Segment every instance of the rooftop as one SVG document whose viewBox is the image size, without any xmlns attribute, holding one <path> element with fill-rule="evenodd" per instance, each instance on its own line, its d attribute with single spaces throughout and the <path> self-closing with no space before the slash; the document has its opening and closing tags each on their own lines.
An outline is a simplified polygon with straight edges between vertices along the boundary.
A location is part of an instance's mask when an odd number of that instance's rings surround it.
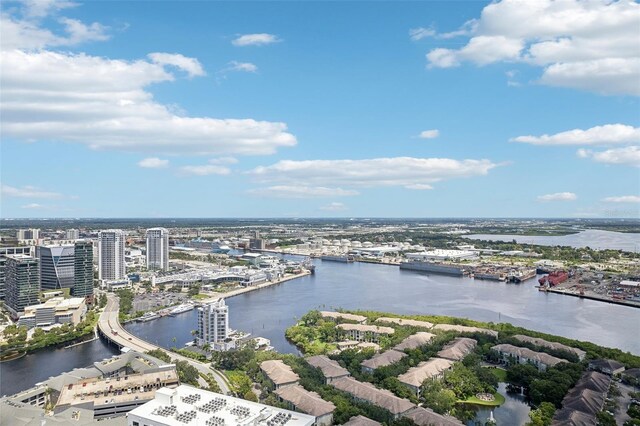
<svg viewBox="0 0 640 426">
<path fill-rule="evenodd" d="M 346 376 L 350 375 L 349 371 L 341 366 L 336 362 L 323 355 L 318 355 L 305 359 L 309 364 L 320 369 L 322 372 L 325 378 L 332 378 Z"/>
<path fill-rule="evenodd" d="M 290 426 L 310 426 L 314 424 L 315 417 L 308 415 L 261 404 L 195 388 L 187 385 L 181 385 L 174 389 L 163 388 L 157 391 L 154 399 L 128 413 L 130 420 L 137 418 L 147 419 L 154 424 L 175 426 L 196 425 L 212 426 L 217 425 L 249 425 L 264 426 L 276 424 Z"/>
<path fill-rule="evenodd" d="M 476 345 L 477 345 L 477 341 L 469 338 L 460 337 L 452 340 L 450 343 L 443 347 L 443 349 L 437 353 L 438 357 L 448 359 L 455 361 L 460 361 L 467 355 L 472 352 Z"/>
<path fill-rule="evenodd" d="M 513 338 L 519 341 L 533 344 L 537 346 L 544 347 L 556 350 L 560 350 L 575 354 L 582 359 L 586 355 L 585 351 L 580 349 L 571 347 L 558 342 L 551 342 L 540 338 L 536 338 L 524 335 L 514 335 Z"/>
<path fill-rule="evenodd" d="M 496 331 L 483 328 L 474 327 L 458 325 L 446 324 L 438 324 L 433 327 L 434 330 L 455 331 L 463 333 L 481 333 L 489 335 L 496 338 L 498 337 L 498 332 Z"/>
<path fill-rule="evenodd" d="M 335 320 L 341 320 L 354 321 L 360 323 L 364 322 L 368 319 L 364 316 L 359 315 L 330 311 L 320 311 L 320 315 L 324 318 L 329 318 Z"/>
<path fill-rule="evenodd" d="M 412 368 L 402 375 L 398 376 L 398 380 L 403 383 L 416 387 L 420 387 L 425 380 L 436 376 L 440 374 L 444 371 L 452 367 L 453 363 L 452 361 L 440 358 L 432 358 L 427 361 L 422 362 L 415 367 Z"/>
<path fill-rule="evenodd" d="M 361 415 L 357 415 L 359 416 L 351 417 L 345 424 L 344 422 L 343 426 L 381 426 L 381 423 L 378 422 L 370 419 Z"/>
<path fill-rule="evenodd" d="M 359 399 L 362 399 L 387 410 L 395 415 L 403 414 L 415 406 L 414 404 L 407 400 L 396 396 L 388 390 L 380 389 L 369 383 L 361 382 L 351 377 L 345 377 L 335 381 L 331 384 L 338 389 L 348 393 Z"/>
<path fill-rule="evenodd" d="M 409 349 L 415 349 L 430 343 L 435 336 L 434 334 L 426 332 L 418 332 L 406 338 L 400 343 L 393 348 L 398 351 L 403 351 Z"/>
<path fill-rule="evenodd" d="M 384 352 L 376 355 L 369 359 L 365 360 L 361 363 L 362 366 L 371 369 L 375 369 L 391 365 L 397 362 L 403 358 L 407 356 L 405 353 L 391 349 Z"/>
<path fill-rule="evenodd" d="M 492 347 L 491 349 L 497 351 L 514 355 L 536 361 L 540 362 L 548 366 L 554 366 L 559 363 L 563 362 L 567 362 L 566 360 L 552 356 L 548 354 L 541 352 L 537 352 L 530 349 L 516 346 L 508 344 L 500 344 Z"/>
<path fill-rule="evenodd" d="M 388 327 L 371 325 L 357 324 L 338 324 L 337 327 L 343 330 L 348 331 L 352 331 L 352 330 L 364 332 L 368 332 L 382 334 L 392 334 L 396 331 L 392 328 Z"/>
<path fill-rule="evenodd" d="M 284 400 L 293 404 L 296 408 L 298 410 L 316 417 L 320 417 L 333 412 L 336 407 L 332 402 L 328 402 L 322 399 L 317 393 L 308 391 L 298 384 L 295 385 L 283 387 L 275 391 L 278 396 Z"/>
<path fill-rule="evenodd" d="M 261 363 L 260 367 L 268 377 L 274 384 L 279 385 L 297 382 L 300 378 L 290 367 L 280 360 L 269 360 Z"/>
<path fill-rule="evenodd" d="M 417 426 L 461 426 L 464 424 L 454 417 L 445 415 L 440 415 L 429 409 L 421 407 L 415 407 L 405 414 L 404 416 L 412 420 Z"/>
<path fill-rule="evenodd" d="M 385 323 L 396 324 L 402 326 L 410 326 L 429 329 L 433 327 L 433 323 L 425 321 L 422 321 L 402 318 L 380 317 L 375 321 L 381 323 Z"/>
</svg>

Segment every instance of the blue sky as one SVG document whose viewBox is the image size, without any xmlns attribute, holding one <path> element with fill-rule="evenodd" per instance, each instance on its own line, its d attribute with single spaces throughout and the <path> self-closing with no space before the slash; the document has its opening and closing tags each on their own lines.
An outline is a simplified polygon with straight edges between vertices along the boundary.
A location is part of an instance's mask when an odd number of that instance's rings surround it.
<svg viewBox="0 0 640 426">
<path fill-rule="evenodd" d="M 181 2 L 163 1 L 73 3 L 46 1 L 2 3 L 2 217 L 373 217 L 638 217 L 640 203 L 640 44 L 640 5 L 627 2 L 495 2 Z"/>
</svg>

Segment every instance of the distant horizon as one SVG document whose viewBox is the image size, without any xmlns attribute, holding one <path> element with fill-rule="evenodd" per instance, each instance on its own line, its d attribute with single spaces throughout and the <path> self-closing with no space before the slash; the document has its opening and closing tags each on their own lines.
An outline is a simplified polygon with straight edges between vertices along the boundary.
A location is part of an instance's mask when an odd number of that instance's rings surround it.
<svg viewBox="0 0 640 426">
<path fill-rule="evenodd" d="M 324 221 L 339 220 L 377 220 L 381 219 L 400 220 L 446 220 L 450 219 L 463 220 L 484 220 L 488 219 L 503 220 L 541 220 L 574 221 L 635 221 L 640 222 L 640 218 L 636 217 L 525 217 L 503 217 L 497 216 L 493 217 L 487 216 L 463 216 L 423 217 L 365 216 L 355 217 L 357 216 L 315 217 L 311 216 L 305 217 L 263 217 L 257 216 L 253 217 L 249 216 L 245 217 L 197 217 L 126 217 L 50 217 L 30 218 L 26 217 L 4 218 L 0 218 L 0 221 L 39 221 L 58 220 L 62 221 L 85 220 L 196 220 L 227 220 L 231 221 L 256 220 L 320 220 Z"/>
</svg>

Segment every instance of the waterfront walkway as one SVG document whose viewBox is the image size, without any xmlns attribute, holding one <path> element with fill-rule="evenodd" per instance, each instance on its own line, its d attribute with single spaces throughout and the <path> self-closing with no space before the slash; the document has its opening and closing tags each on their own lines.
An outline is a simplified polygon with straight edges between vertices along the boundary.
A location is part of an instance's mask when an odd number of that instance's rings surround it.
<svg viewBox="0 0 640 426">
<path fill-rule="evenodd" d="M 220 299 L 224 299 L 232 297 L 249 292 L 258 290 L 292 280 L 306 276 L 311 274 L 311 271 L 305 270 L 298 274 L 287 275 L 280 279 L 272 281 L 268 281 L 264 283 L 252 286 L 242 287 L 244 288 L 237 289 L 222 293 L 217 294 L 214 296 L 207 299 L 202 300 L 201 303 L 205 304 L 213 302 Z"/>
<path fill-rule="evenodd" d="M 121 347 L 127 347 L 135 351 L 143 353 L 154 350 L 160 349 L 167 353 L 174 359 L 187 362 L 198 370 L 198 372 L 205 374 L 212 374 L 222 392 L 226 395 L 230 393 L 229 385 L 225 377 L 218 371 L 211 368 L 209 364 L 203 363 L 186 357 L 150 343 L 143 340 L 130 333 L 120 324 L 118 316 L 119 312 L 119 298 L 112 294 L 108 294 L 106 307 L 100 316 L 98 327 L 100 331 L 107 339 Z M 203 379 L 199 378 L 199 382 L 203 385 L 206 385 Z"/>
</svg>

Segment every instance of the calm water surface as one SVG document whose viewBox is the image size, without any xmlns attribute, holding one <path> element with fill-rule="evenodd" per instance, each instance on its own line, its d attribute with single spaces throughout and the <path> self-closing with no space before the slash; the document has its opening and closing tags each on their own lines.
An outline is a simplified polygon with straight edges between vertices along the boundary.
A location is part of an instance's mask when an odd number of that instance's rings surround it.
<svg viewBox="0 0 640 426">
<path fill-rule="evenodd" d="M 640 328 L 640 309 L 615 305 L 566 296 L 537 292 L 534 279 L 521 284 L 510 284 L 402 271 L 393 266 L 359 263 L 348 264 L 317 261 L 316 275 L 306 277 L 228 299 L 231 327 L 270 339 L 277 350 L 282 352 L 297 353 L 296 348 L 284 339 L 284 330 L 310 309 L 367 309 L 408 314 L 436 314 L 470 318 L 482 321 L 508 322 L 535 330 L 593 342 L 640 354 L 640 340 L 637 333 Z M 113 354 L 113 349 L 98 341 L 71 349 L 42 351 L 14 361 L 0 364 L 0 394 L 10 394 L 32 386 L 39 381 L 76 367 L 83 367 Z M 196 329 L 196 311 L 192 311 L 173 317 L 167 317 L 150 322 L 129 324 L 125 327 L 136 335 L 166 348 L 182 346 L 192 339 L 191 330 Z"/>
</svg>

